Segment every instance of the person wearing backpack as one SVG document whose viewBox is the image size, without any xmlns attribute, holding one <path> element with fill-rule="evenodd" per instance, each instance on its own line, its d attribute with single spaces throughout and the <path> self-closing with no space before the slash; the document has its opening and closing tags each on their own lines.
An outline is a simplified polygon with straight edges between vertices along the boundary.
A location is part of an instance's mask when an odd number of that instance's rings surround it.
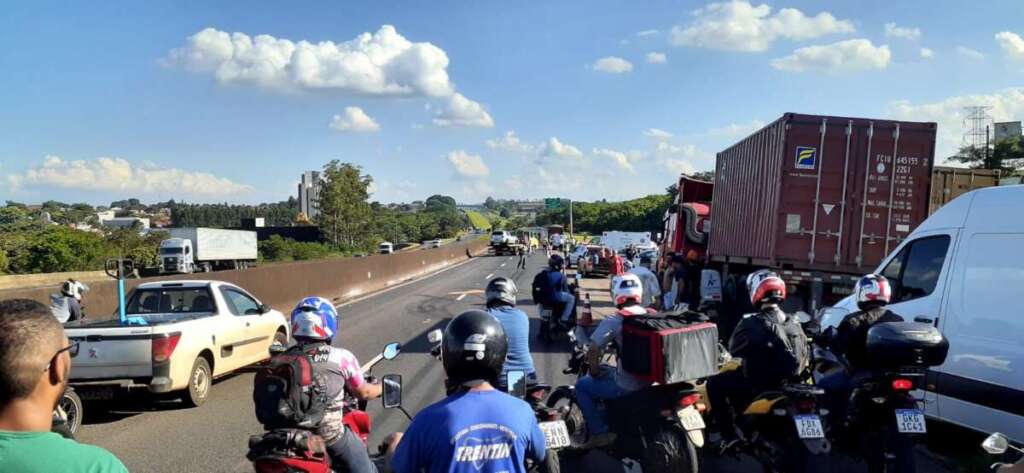
<svg viewBox="0 0 1024 473">
<path fill-rule="evenodd" d="M 623 342 L 622 330 L 624 320 L 629 317 L 652 313 L 642 305 L 643 295 L 643 287 L 639 277 L 630 272 L 615 279 L 615 284 L 612 293 L 617 310 L 614 314 L 604 318 L 590 337 L 591 343 L 587 355 L 590 368 L 590 373 L 579 380 L 575 387 L 578 404 L 582 412 L 590 437 L 586 443 L 578 448 L 585 450 L 611 445 L 615 440 L 615 434 L 609 431 L 605 416 L 599 407 L 598 401 L 617 398 L 643 388 L 650 384 L 625 371 L 621 364 L 614 368 L 601 364 L 602 355 L 606 347 L 614 341 L 621 347 Z"/>
<path fill-rule="evenodd" d="M 549 265 L 535 276 L 532 285 L 532 296 L 535 303 L 552 311 L 552 317 L 556 315 L 554 311 L 560 307 L 562 310 L 557 321 L 567 328 L 570 324 L 570 319 L 574 308 L 574 296 L 569 292 L 567 280 L 562 271 L 565 262 L 561 255 L 556 254 L 549 257 Z"/>
<path fill-rule="evenodd" d="M 786 298 L 786 287 L 784 281 L 774 272 L 767 270 L 759 270 L 748 276 L 747 283 L 750 299 L 757 312 L 745 315 L 735 329 L 729 343 L 729 352 L 733 357 L 742 359 L 741 369 L 720 373 L 708 379 L 707 390 L 713 414 L 722 438 L 718 447 L 722 453 L 734 447 L 739 441 L 734 422 L 734 412 L 741 412 L 761 392 L 778 389 L 784 381 L 800 374 L 807 365 L 809 358 L 809 348 L 807 339 L 797 319 L 781 310 L 779 306 Z"/>
<path fill-rule="evenodd" d="M 356 434 L 345 427 L 343 420 L 346 390 L 361 401 L 379 397 L 382 392 L 381 384 L 368 382 L 363 376 L 360 363 L 352 353 L 346 349 L 330 346 L 337 332 L 337 313 L 332 303 L 327 299 L 318 297 L 307 297 L 300 301 L 291 314 L 291 327 L 295 345 L 282 354 L 271 359 L 271 365 L 280 362 L 278 358 L 311 365 L 313 373 L 312 399 L 300 402 L 298 406 L 288 403 L 292 410 L 302 411 L 308 414 L 309 419 L 300 420 L 298 427 L 308 427 L 301 424 L 312 424 L 316 434 L 323 438 L 332 463 L 337 470 L 355 473 L 373 473 L 377 471 L 370 458 L 366 448 Z M 258 397 L 261 377 L 258 373 L 256 390 Z M 274 415 L 262 415 L 261 422 Z M 294 398 L 293 393 L 288 392 L 287 397 Z M 288 386 L 289 391 L 298 386 Z M 257 398 L 257 410 L 261 403 Z"/>
</svg>

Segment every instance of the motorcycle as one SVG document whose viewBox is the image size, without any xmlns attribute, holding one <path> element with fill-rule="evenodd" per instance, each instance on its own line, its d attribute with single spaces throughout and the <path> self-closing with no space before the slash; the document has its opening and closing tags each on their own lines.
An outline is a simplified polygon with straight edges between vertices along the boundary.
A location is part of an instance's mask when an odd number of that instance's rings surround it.
<svg viewBox="0 0 1024 473">
<path fill-rule="evenodd" d="M 690 382 L 662 385 L 653 385 L 619 398 L 603 401 L 610 431 L 616 434 L 616 441 L 604 451 L 620 461 L 627 470 L 638 464 L 644 472 L 699 472 L 699 460 L 696 449 L 704 445 L 704 420 L 699 411 L 701 396 Z M 575 387 L 569 385 L 556 388 L 548 397 L 547 407 L 559 413 L 566 427 L 570 442 L 564 453 L 582 455 L 588 452 L 574 448 L 583 444 L 587 437 L 585 420 L 577 403 Z M 576 374 L 580 379 L 590 371 L 586 355 L 587 345 L 578 329 L 570 333 L 575 349 L 563 374 Z"/>
<path fill-rule="evenodd" d="M 541 321 L 538 332 L 538 338 L 545 342 L 550 342 L 563 334 L 570 332 L 577 324 L 577 309 L 579 306 L 579 285 L 577 280 L 569 283 L 569 293 L 573 295 L 573 300 L 567 304 L 572 305 L 570 320 L 566 323 L 555 318 L 564 312 L 565 304 L 557 304 L 552 307 L 543 305 L 539 306 L 539 313 Z M 576 278 L 580 278 L 578 272 Z"/>
<path fill-rule="evenodd" d="M 299 473 L 331 473 L 330 457 L 327 451 L 327 446 L 321 437 L 311 430 L 293 428 L 271 430 L 263 434 L 250 437 L 247 458 L 252 462 L 255 473 L 276 473 L 280 472 Z M 368 402 L 356 400 L 348 397 L 342 422 L 349 430 L 358 435 L 365 445 L 371 432 L 372 422 L 365 410 Z M 362 368 L 368 377 L 373 367 L 382 360 L 392 360 L 400 354 L 402 346 L 398 343 L 390 343 L 384 347 L 381 353 Z M 389 384 L 394 380 L 388 376 L 383 379 L 385 408 L 387 407 Z M 284 346 L 276 344 L 270 347 L 271 357 L 286 351 Z"/>
<path fill-rule="evenodd" d="M 509 394 L 525 400 L 534 412 L 539 426 L 545 437 L 545 444 L 548 451 L 543 465 L 527 465 L 531 471 L 536 470 L 552 473 L 560 472 L 559 452 L 571 444 L 566 422 L 562 418 L 564 413 L 562 409 L 548 407 L 544 402 L 551 391 L 551 386 L 544 383 L 530 382 L 524 371 L 509 371 L 507 375 L 506 384 Z"/>
<path fill-rule="evenodd" d="M 827 455 L 831 449 L 831 443 L 826 437 L 826 421 L 829 411 L 819 407 L 825 391 L 819 387 L 801 382 L 786 382 L 777 390 L 763 392 L 754 398 L 737 418 L 736 424 L 746 440 L 739 448 L 739 452 L 748 454 L 757 460 L 768 473 L 804 473 L 819 471 L 814 465 L 816 459 Z M 726 372 L 742 367 L 742 359 L 734 358 L 727 361 L 720 372 Z"/>
<path fill-rule="evenodd" d="M 1008 450 L 1012 450 L 1019 454 L 1024 454 L 1024 450 L 1011 445 L 1006 436 L 997 432 L 992 434 L 983 441 L 981 445 L 984 450 L 989 454 L 995 456 L 1003 456 Z M 1020 458 L 1017 462 L 1012 464 L 999 462 L 992 464 L 990 469 L 1003 473 L 1019 473 L 1024 472 L 1024 458 Z"/>
<path fill-rule="evenodd" d="M 79 428 L 82 422 L 83 404 L 81 399 L 72 386 L 68 386 L 66 390 L 53 413 L 53 421 L 51 431 L 69 439 L 73 439 Z"/>
</svg>

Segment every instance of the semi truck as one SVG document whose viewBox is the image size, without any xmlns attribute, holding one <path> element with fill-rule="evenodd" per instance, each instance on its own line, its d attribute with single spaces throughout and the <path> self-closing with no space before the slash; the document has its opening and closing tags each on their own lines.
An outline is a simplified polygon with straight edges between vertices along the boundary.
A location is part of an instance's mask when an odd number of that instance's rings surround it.
<svg viewBox="0 0 1024 473">
<path fill-rule="evenodd" d="M 180 273 L 207 272 L 226 269 L 244 269 L 256 262 L 258 254 L 256 232 L 252 231 L 191 227 L 166 229 L 171 237 L 160 242 L 159 254 L 162 274 Z"/>
<path fill-rule="evenodd" d="M 662 253 L 695 251 L 708 268 L 719 270 L 727 294 L 743 294 L 745 276 L 756 269 L 769 268 L 778 272 L 791 288 L 785 309 L 812 311 L 838 301 L 850 293 L 857 278 L 872 269 L 928 216 L 937 124 L 789 113 L 716 155 L 715 183 L 682 177 L 676 201 L 666 214 Z"/>
</svg>

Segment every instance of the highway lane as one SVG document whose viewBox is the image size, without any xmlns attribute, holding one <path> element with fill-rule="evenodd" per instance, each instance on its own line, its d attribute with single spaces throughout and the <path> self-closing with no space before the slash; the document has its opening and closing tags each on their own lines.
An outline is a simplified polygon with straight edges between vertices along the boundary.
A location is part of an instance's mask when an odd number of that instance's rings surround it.
<svg viewBox="0 0 1024 473">
<path fill-rule="evenodd" d="M 412 414 L 443 397 L 443 370 L 440 362 L 430 357 L 426 334 L 436 328 L 443 328 L 450 318 L 467 309 L 482 307 L 484 287 L 489 278 L 499 276 L 513 277 L 520 290 L 520 306 L 531 316 L 532 330 L 536 334 L 537 311 L 530 298 L 529 289 L 533 275 L 547 263 L 543 252 L 537 252 L 529 258 L 527 271 L 515 271 L 516 257 L 478 257 L 445 271 L 340 307 L 341 321 L 336 345 L 349 349 L 364 363 L 374 357 L 385 344 L 395 341 L 404 343 L 403 353 L 395 360 L 381 362 L 372 372 L 379 377 L 391 373 L 403 375 L 403 405 Z M 209 400 L 204 406 L 194 409 L 181 408 L 176 401 L 165 401 L 141 395 L 119 401 L 111 414 L 100 414 L 100 406 L 86 404 L 86 422 L 78 435 L 81 441 L 110 449 L 134 472 L 252 472 L 245 457 L 248 437 L 261 431 L 253 415 L 251 402 L 252 376 L 250 371 L 221 380 L 214 386 Z M 540 379 L 554 385 L 571 383 L 571 378 L 562 374 L 568 351 L 564 342 L 549 346 L 540 344 L 531 336 L 531 346 Z M 406 428 L 408 421 L 399 410 L 382 410 L 379 400 L 374 400 L 368 408 L 374 422 L 371 445 L 377 445 L 388 433 Z M 703 470 L 730 473 L 761 471 L 755 463 L 746 458 L 740 460 L 707 458 Z M 864 471 L 863 466 L 841 460 L 828 469 L 834 473 Z M 586 471 L 601 471 L 610 464 L 597 453 L 587 462 Z M 935 461 L 922 457 L 921 473 L 948 471 Z"/>
<path fill-rule="evenodd" d="M 479 257 L 445 271 L 341 307 L 337 345 L 349 349 L 364 363 L 374 357 L 386 343 L 400 341 L 406 349 L 396 360 L 381 362 L 373 371 L 376 376 L 392 373 L 403 375 L 405 408 L 412 414 L 443 397 L 443 370 L 439 362 L 430 357 L 426 334 L 436 328 L 443 328 L 450 318 L 467 309 L 483 307 L 483 289 L 489 277 L 505 276 L 514 278 L 524 299 L 523 307 L 534 317 L 537 313 L 529 300 L 529 286 L 533 276 L 546 262 L 542 252 L 532 255 L 526 272 L 515 270 L 516 259 L 508 257 Z M 251 406 L 252 371 L 224 378 L 215 384 L 207 404 L 195 409 L 181 408 L 177 402 L 138 395 L 105 405 L 87 403 L 85 423 L 77 437 L 83 442 L 98 445 L 111 450 L 134 472 L 239 472 L 252 471 L 245 457 L 248 437 L 261 432 Z M 377 444 L 387 433 L 405 428 L 408 421 L 398 410 L 381 410 L 379 401 L 371 401 L 369 410 L 375 422 L 372 443 Z M 542 379 L 561 382 L 553 377 L 564 365 L 564 357 L 539 346 L 533 348 Z"/>
</svg>

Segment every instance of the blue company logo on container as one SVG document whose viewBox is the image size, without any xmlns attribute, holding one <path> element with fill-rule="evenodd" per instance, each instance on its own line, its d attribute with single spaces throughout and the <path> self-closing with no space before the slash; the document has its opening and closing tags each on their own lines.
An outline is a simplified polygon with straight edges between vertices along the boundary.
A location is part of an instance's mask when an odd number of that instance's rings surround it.
<svg viewBox="0 0 1024 473">
<path fill-rule="evenodd" d="M 816 165 L 817 151 L 815 147 L 797 146 L 795 156 L 795 167 L 798 169 L 815 169 Z"/>
</svg>

